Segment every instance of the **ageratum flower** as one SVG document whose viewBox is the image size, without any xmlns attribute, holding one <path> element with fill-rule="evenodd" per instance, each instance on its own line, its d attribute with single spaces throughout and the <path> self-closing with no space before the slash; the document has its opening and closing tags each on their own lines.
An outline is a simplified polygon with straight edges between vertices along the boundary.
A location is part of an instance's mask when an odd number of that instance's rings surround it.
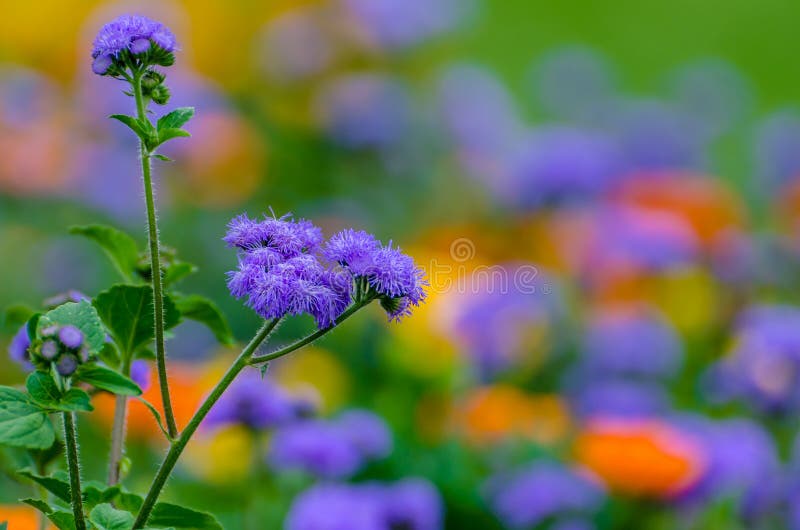
<svg viewBox="0 0 800 530">
<path fill-rule="evenodd" d="M 122 15 L 102 27 L 94 41 L 92 53 L 93 62 L 92 67 L 93 72 L 99 75 L 105 75 L 112 72 L 112 66 L 124 67 L 126 59 L 136 58 L 151 64 L 159 64 L 163 66 L 169 66 L 175 59 L 170 55 L 178 48 L 174 34 L 161 23 L 140 15 Z"/>
<path fill-rule="evenodd" d="M 84 335 L 77 327 L 70 325 L 61 326 L 53 325 L 41 330 L 42 338 L 28 344 L 26 349 L 29 353 L 29 357 L 32 363 L 42 369 L 49 369 L 53 364 L 58 373 L 65 377 L 71 376 L 80 364 L 89 360 L 89 353 L 84 340 Z M 19 338 L 19 344 L 15 345 L 17 351 L 24 342 Z"/>
<path fill-rule="evenodd" d="M 600 509 L 604 502 L 605 494 L 600 485 L 577 471 L 550 462 L 539 462 L 510 475 L 502 474 L 490 478 L 486 486 L 486 492 L 493 510 L 508 528 L 531 528 L 549 519 L 561 515 L 584 514 L 590 515 Z"/>
<path fill-rule="evenodd" d="M 375 482 L 354 485 L 350 484 L 321 484 L 308 489 L 296 498 L 288 514 L 285 529 L 293 530 L 441 530 L 443 523 L 443 510 L 441 497 L 433 485 L 424 479 L 408 478 L 392 484 Z"/>
<path fill-rule="evenodd" d="M 30 355 L 29 348 L 31 344 L 26 325 L 23 325 L 13 337 L 8 347 L 8 353 L 10 358 L 21 365 L 27 370 L 33 367 L 30 361 Z"/>
<path fill-rule="evenodd" d="M 229 246 L 240 249 L 239 269 L 228 274 L 228 287 L 233 296 L 247 299 L 247 304 L 264 318 L 280 318 L 287 315 L 309 314 L 314 317 L 320 328 L 330 327 L 351 302 L 350 285 L 341 281 L 341 277 L 320 262 L 315 253 L 322 242 L 322 232 L 307 220 L 295 221 L 286 216 L 279 218 L 268 218 L 258 221 L 243 215 L 232 220 L 227 234 L 223 239 Z"/>
<path fill-rule="evenodd" d="M 342 266 L 356 281 L 363 279 L 374 294 L 379 298 L 391 321 L 398 321 L 403 317 L 411 314 L 411 307 L 417 307 L 426 297 L 425 288 L 428 284 L 424 277 L 424 272 L 413 260 L 390 242 L 388 246 L 383 246 L 374 236 L 362 231 L 345 230 L 331 237 L 323 249 L 323 255 L 329 260 Z"/>
<path fill-rule="evenodd" d="M 391 434 L 383 419 L 366 411 L 349 411 L 336 418 L 328 420 L 316 419 L 291 423 L 277 430 L 272 440 L 268 461 L 277 470 L 300 470 L 317 477 L 335 479 L 345 478 L 351 476 L 365 465 L 368 461 L 385 457 L 391 452 L 392 442 Z"/>
</svg>

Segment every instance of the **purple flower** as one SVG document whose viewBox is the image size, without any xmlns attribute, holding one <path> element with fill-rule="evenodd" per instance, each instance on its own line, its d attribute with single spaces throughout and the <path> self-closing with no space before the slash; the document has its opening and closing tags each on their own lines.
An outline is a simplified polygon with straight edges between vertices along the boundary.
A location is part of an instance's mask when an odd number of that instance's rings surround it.
<svg viewBox="0 0 800 530">
<path fill-rule="evenodd" d="M 703 444 L 710 459 L 705 472 L 697 482 L 675 500 L 680 505 L 690 506 L 705 505 L 723 499 L 733 498 L 737 500 L 741 516 L 749 521 L 768 514 L 780 497 L 781 491 L 781 467 L 774 442 L 769 433 L 757 423 L 743 419 L 734 419 L 716 422 L 700 416 L 680 418 L 676 421 Z"/>
<path fill-rule="evenodd" d="M 784 109 L 767 116 L 757 128 L 754 149 L 757 176 L 759 180 L 759 186 L 763 182 L 769 192 L 774 193 L 779 192 L 794 181 L 800 176 L 800 115 L 797 111 Z"/>
<path fill-rule="evenodd" d="M 21 365 L 25 370 L 32 368 L 32 364 L 30 362 L 30 353 L 28 349 L 31 343 L 28 335 L 27 326 L 23 325 L 13 337 L 8 347 L 8 353 L 10 358 Z"/>
<path fill-rule="evenodd" d="M 559 522 L 550 527 L 550 530 L 596 530 L 596 526 L 591 522 L 586 520 L 570 518 Z"/>
<path fill-rule="evenodd" d="M 72 375 L 76 370 L 79 364 L 78 360 L 74 355 L 70 354 L 62 354 L 56 363 L 56 369 L 59 374 L 63 377 L 68 377 Z"/>
<path fill-rule="evenodd" d="M 711 368 L 707 376 L 707 391 L 715 401 L 742 399 L 758 410 L 769 413 L 784 413 L 797 410 L 800 404 L 800 309 L 790 306 L 757 306 L 745 311 L 739 319 L 736 346 L 732 352 Z"/>
<path fill-rule="evenodd" d="M 61 343 L 69 349 L 76 349 L 80 347 L 83 342 L 83 333 L 76 327 L 71 325 L 67 325 L 59 328 L 58 336 Z"/>
<path fill-rule="evenodd" d="M 47 340 L 42 343 L 40 349 L 40 353 L 42 357 L 48 360 L 52 360 L 58 355 L 59 351 L 58 344 L 53 340 Z"/>
<path fill-rule="evenodd" d="M 384 420 L 374 413 L 364 410 L 351 410 L 341 413 L 336 420 L 337 426 L 350 441 L 364 458 L 375 459 L 384 458 L 390 454 L 392 449 L 392 435 Z"/>
<path fill-rule="evenodd" d="M 427 480 L 416 478 L 407 478 L 395 483 L 372 482 L 361 484 L 322 484 L 311 487 L 296 498 L 288 514 L 285 529 L 290 530 L 441 530 L 443 525 L 443 509 L 440 495 Z"/>
<path fill-rule="evenodd" d="M 321 484 L 312 487 L 296 497 L 288 513 L 285 524 L 285 530 L 387 530 L 381 518 L 381 505 L 364 495 L 357 487 L 343 484 Z"/>
<path fill-rule="evenodd" d="M 151 369 L 149 364 L 147 361 L 139 359 L 132 362 L 130 369 L 130 377 L 143 391 L 147 391 L 151 384 Z"/>
<path fill-rule="evenodd" d="M 351 476 L 362 466 L 363 460 L 357 448 L 341 431 L 336 425 L 324 420 L 308 420 L 291 424 L 276 431 L 271 441 L 268 461 L 274 469 L 281 471 L 301 471 L 319 477 L 331 479 L 339 479 Z"/>
<path fill-rule="evenodd" d="M 102 27 L 95 39 L 92 52 L 94 60 L 92 67 L 94 72 L 101 75 L 105 74 L 114 61 L 124 51 L 129 51 L 134 54 L 140 54 L 150 50 L 150 43 L 154 44 L 166 52 L 174 52 L 177 46 L 175 38 L 171 31 L 160 23 L 140 15 L 122 15 Z"/>
<path fill-rule="evenodd" d="M 323 255 L 332 262 L 337 263 L 345 267 L 355 276 L 362 276 L 367 274 L 373 263 L 373 257 L 381 246 L 380 242 L 372 235 L 364 231 L 356 231 L 352 229 L 346 229 L 332 236 L 324 246 Z"/>
<path fill-rule="evenodd" d="M 616 417 L 645 418 L 663 414 L 670 410 L 670 398 L 665 388 L 661 384 L 626 380 L 611 380 L 595 381 L 581 377 L 575 377 L 568 386 L 567 392 L 571 406 L 578 417 L 589 418 L 596 416 L 610 415 Z"/>
<path fill-rule="evenodd" d="M 371 460 L 385 457 L 390 453 L 392 445 L 391 434 L 382 419 L 369 412 L 353 410 L 345 413 L 336 418 L 328 420 L 317 419 L 291 423 L 277 430 L 273 438 L 268 459 L 273 467 L 280 470 L 301 470 L 316 476 L 327 478 L 345 478 L 351 476 Z"/>
<path fill-rule="evenodd" d="M 563 514 L 591 514 L 601 508 L 605 498 L 604 490 L 597 483 L 576 471 L 551 462 L 537 462 L 515 473 L 495 475 L 487 482 L 485 490 L 494 511 L 505 525 L 514 529 L 523 529 L 535 526 L 550 518 Z"/>
<path fill-rule="evenodd" d="M 227 391 L 213 407 L 204 421 L 203 426 L 209 428 L 232 424 L 243 425 L 254 430 L 263 430 L 286 424 L 291 421 L 297 419 L 302 409 L 300 401 L 292 397 L 268 378 L 262 378 L 256 369 L 250 369 L 238 377 Z"/>
<path fill-rule="evenodd" d="M 653 314 L 646 313 L 613 312 L 601 314 L 594 318 L 583 336 L 581 368 L 593 376 L 626 376 L 656 378 L 667 378 L 676 374 L 680 366 L 683 354 L 681 342 L 675 331 L 665 321 Z"/>
<path fill-rule="evenodd" d="M 265 71 L 272 77 L 278 80 L 288 82 L 303 81 L 319 74 L 330 67 L 337 53 L 336 44 L 326 30 L 325 23 L 325 11 L 308 8 L 302 8 L 290 11 L 269 22 L 261 36 L 259 50 L 264 58 L 261 62 Z"/>
</svg>

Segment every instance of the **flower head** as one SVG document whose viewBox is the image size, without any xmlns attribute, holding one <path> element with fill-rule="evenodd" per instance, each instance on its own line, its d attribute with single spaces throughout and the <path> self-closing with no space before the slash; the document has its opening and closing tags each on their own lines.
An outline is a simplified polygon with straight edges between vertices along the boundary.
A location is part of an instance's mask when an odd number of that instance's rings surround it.
<svg viewBox="0 0 800 530">
<path fill-rule="evenodd" d="M 70 325 L 62 327 L 59 331 L 58 336 L 61 343 L 68 348 L 73 349 L 79 348 L 83 342 L 83 334 L 77 327 Z"/>
<path fill-rule="evenodd" d="M 122 15 L 102 27 L 94 40 L 92 54 L 93 62 L 92 66 L 93 72 L 99 75 L 105 75 L 124 70 L 128 58 L 135 58 L 142 61 L 146 65 L 158 64 L 164 66 L 169 66 L 174 60 L 171 54 L 177 49 L 177 44 L 174 34 L 162 24 L 147 17 L 139 15 Z"/>
<path fill-rule="evenodd" d="M 8 347 L 8 353 L 10 358 L 14 361 L 21 364 L 26 369 L 31 368 L 29 347 L 32 344 L 28 335 L 27 326 L 23 325 L 13 337 Z"/>
</svg>

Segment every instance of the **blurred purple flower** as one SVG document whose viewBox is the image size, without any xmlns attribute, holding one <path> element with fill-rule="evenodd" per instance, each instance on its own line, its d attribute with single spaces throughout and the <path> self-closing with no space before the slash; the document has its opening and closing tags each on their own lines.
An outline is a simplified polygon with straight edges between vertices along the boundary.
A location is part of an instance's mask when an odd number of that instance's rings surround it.
<svg viewBox="0 0 800 530">
<path fill-rule="evenodd" d="M 264 58 L 261 62 L 264 71 L 271 77 L 280 81 L 292 82 L 305 80 L 321 73 L 330 67 L 336 55 L 337 42 L 326 31 L 324 13 L 309 7 L 293 9 L 271 21 L 263 28 L 259 44 L 259 54 Z"/>
<path fill-rule="evenodd" d="M 218 401 L 211 410 L 203 423 L 204 428 L 215 428 L 227 425 L 241 425 L 254 430 L 264 430 L 284 425 L 299 418 L 300 414 L 303 410 L 303 401 L 294 398 L 268 378 L 262 378 L 258 370 L 254 368 L 246 371 L 237 378 L 226 393 Z"/>
<path fill-rule="evenodd" d="M 706 392 L 712 400 L 720 402 L 741 398 L 758 410 L 770 413 L 785 413 L 797 410 L 800 405 L 800 339 L 800 309 L 792 306 L 765 305 L 753 307 L 743 313 L 739 320 L 736 346 L 730 354 L 712 366 L 706 377 Z"/>
<path fill-rule="evenodd" d="M 320 90 L 315 104 L 318 118 L 325 131 L 334 142 L 348 149 L 385 149 L 397 144 L 407 136 L 411 122 L 411 102 L 407 87 L 398 79 L 378 74 L 360 74 L 341 77 L 330 82 Z"/>
<path fill-rule="evenodd" d="M 140 360 L 135 360 L 131 363 L 130 372 L 130 377 L 143 391 L 147 391 L 151 385 L 151 369 L 150 365 L 147 361 L 139 359 Z M 213 411 L 209 414 L 213 413 Z"/>
<path fill-rule="evenodd" d="M 291 423 L 277 430 L 272 439 L 268 460 L 276 470 L 300 470 L 322 478 L 345 478 L 354 474 L 369 461 L 387 456 L 391 450 L 392 443 L 390 431 L 381 418 L 369 412 L 353 410 L 342 414 L 337 418 L 325 420 L 319 419 L 308 420 Z"/>
<path fill-rule="evenodd" d="M 513 529 L 524 529 L 533 527 L 549 519 L 560 515 L 591 514 L 600 509 L 605 501 L 605 493 L 598 483 L 579 472 L 552 462 L 537 462 L 523 469 L 510 474 L 500 474 L 490 478 L 485 487 L 486 494 L 493 510 L 506 526 Z"/>
<path fill-rule="evenodd" d="M 520 142 L 510 162 L 512 192 L 517 207 L 534 208 L 549 205 L 590 199 L 609 191 L 622 175 L 621 157 L 614 142 L 601 133 L 560 126 L 536 129 Z"/>
<path fill-rule="evenodd" d="M 30 361 L 30 353 L 28 349 L 31 343 L 27 331 L 27 325 L 23 325 L 14 336 L 8 346 L 8 352 L 10 359 L 21 365 L 26 371 L 32 369 L 33 365 Z"/>
<path fill-rule="evenodd" d="M 369 43 L 383 49 L 396 50 L 410 47 L 454 30 L 470 12 L 472 2 L 459 0 L 341 0 L 343 8 Z"/>
<path fill-rule="evenodd" d="M 681 341 L 674 329 L 663 319 L 652 313 L 638 312 L 605 312 L 598 315 L 590 322 L 582 340 L 582 357 L 580 361 L 580 367 L 592 377 L 602 377 L 627 376 L 653 378 L 668 378 L 675 375 L 680 367 L 683 354 Z"/>
<path fill-rule="evenodd" d="M 570 518 L 556 523 L 550 527 L 550 530 L 596 530 L 597 527 L 591 522 L 586 520 L 578 519 L 574 519 Z"/>
<path fill-rule="evenodd" d="M 764 118 L 756 129 L 754 151 L 756 177 L 760 180 L 756 184 L 757 188 L 764 187 L 771 193 L 778 193 L 788 184 L 800 177 L 800 114 L 794 109 L 783 109 Z"/>
<path fill-rule="evenodd" d="M 322 484 L 311 487 L 296 498 L 288 514 L 285 526 L 286 530 L 441 530 L 443 525 L 442 501 L 434 486 L 424 479 L 409 478 L 393 483 L 372 482 L 361 484 Z"/>
<path fill-rule="evenodd" d="M 502 372 L 516 366 L 530 354 L 530 348 L 542 346 L 532 344 L 533 337 L 539 337 L 542 330 L 550 331 L 559 324 L 563 309 L 561 295 L 554 280 L 531 265 L 511 265 L 497 266 L 486 283 L 472 286 L 470 292 L 459 296 L 453 304 L 454 312 L 450 331 L 472 361 L 476 374 L 482 379 L 490 379 Z M 514 285 L 493 283 L 499 276 L 495 273 L 502 273 L 504 280 L 514 279 Z M 517 286 L 516 281 L 527 281 L 527 284 Z M 534 276 L 525 277 L 525 273 L 533 273 Z"/>
<path fill-rule="evenodd" d="M 772 437 L 764 428 L 751 420 L 737 419 L 715 421 L 699 416 L 678 418 L 678 423 L 694 436 L 705 447 L 710 459 L 705 473 L 695 484 L 674 500 L 677 504 L 692 507 L 735 496 L 741 516 L 751 522 L 760 517 L 769 514 L 780 500 L 783 492 L 783 481 L 780 461 Z"/>
<path fill-rule="evenodd" d="M 574 377 L 567 385 L 566 393 L 575 415 L 581 418 L 587 418 L 610 415 L 615 417 L 638 418 L 642 417 L 647 418 L 667 413 L 670 409 L 670 397 L 662 384 L 651 382 L 642 382 L 623 380 L 605 380 L 595 381 L 582 376 Z"/>
</svg>

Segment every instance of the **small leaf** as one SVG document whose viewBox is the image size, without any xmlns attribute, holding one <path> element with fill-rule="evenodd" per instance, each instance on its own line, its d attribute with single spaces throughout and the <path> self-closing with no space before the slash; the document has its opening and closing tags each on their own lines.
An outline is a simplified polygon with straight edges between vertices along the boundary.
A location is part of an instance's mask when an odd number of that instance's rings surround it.
<svg viewBox="0 0 800 530">
<path fill-rule="evenodd" d="M 173 159 L 162 154 L 155 153 L 155 154 L 150 155 L 153 157 L 159 160 L 166 162 L 171 162 L 175 161 Z"/>
<path fill-rule="evenodd" d="M 26 381 L 26 387 L 32 399 L 41 406 L 48 408 L 54 408 L 62 397 L 62 393 L 50 373 L 39 371 L 37 370 L 30 374 Z"/>
<path fill-rule="evenodd" d="M 24 499 L 21 499 L 20 502 L 27 504 L 35 508 L 39 511 L 45 514 L 49 514 L 53 512 L 53 508 L 46 502 L 40 499 L 28 498 Z"/>
<path fill-rule="evenodd" d="M 138 119 L 132 116 L 120 114 L 114 114 L 109 116 L 109 118 L 117 120 L 129 127 L 138 137 L 144 140 L 147 138 L 147 129 L 145 125 Z"/>
<path fill-rule="evenodd" d="M 0 444 L 35 449 L 45 449 L 51 446 L 55 440 L 54 430 L 47 413 L 24 393 L 9 387 L 0 387 Z"/>
<path fill-rule="evenodd" d="M 71 325 L 80 329 L 84 338 L 84 345 L 88 347 L 89 354 L 99 354 L 105 343 L 106 332 L 95 308 L 87 301 L 80 302 L 68 302 L 42 315 L 37 324 L 37 336 L 42 329 L 52 325 Z"/>
<path fill-rule="evenodd" d="M 86 237 L 98 243 L 112 262 L 125 281 L 131 281 L 134 276 L 138 255 L 137 243 L 127 234 L 109 226 L 94 224 L 95 225 L 74 226 L 69 229 L 70 233 Z"/>
<path fill-rule="evenodd" d="M 73 514 L 68 512 L 62 511 L 55 511 L 47 515 L 49 520 L 60 530 L 76 530 L 76 526 Z"/>
<path fill-rule="evenodd" d="M 222 527 L 213 515 L 191 509 L 168 503 L 158 503 L 157 502 L 147 523 L 155 527 L 166 526 L 172 526 L 176 528 L 188 528 L 202 530 L 222 530 Z"/>
<path fill-rule="evenodd" d="M 153 291 L 150 285 L 116 285 L 100 293 L 93 301 L 94 306 L 120 349 L 123 357 L 130 359 L 134 352 L 142 346 L 152 341 L 154 337 L 154 324 Z M 174 327 L 180 320 L 180 313 L 169 297 L 164 297 L 164 310 L 165 324 L 167 328 Z"/>
<path fill-rule="evenodd" d="M 83 497 L 83 503 L 86 509 L 90 510 L 97 505 L 105 503 L 111 503 L 121 492 L 121 486 L 117 485 L 109 487 L 102 483 L 94 481 L 91 481 L 84 484 L 82 488 Z"/>
<path fill-rule="evenodd" d="M 114 502 L 117 507 L 133 513 L 138 513 L 144 501 L 143 497 L 133 493 L 122 491 L 117 497 Z"/>
<path fill-rule="evenodd" d="M 119 352 L 113 342 L 106 342 L 100 352 L 99 355 L 100 360 L 107 365 L 112 368 L 117 369 L 120 367 L 121 361 Z"/>
<path fill-rule="evenodd" d="M 219 342 L 228 345 L 233 344 L 234 340 L 231 330 L 224 316 L 214 302 L 208 299 L 198 295 L 189 295 L 187 296 L 175 296 L 175 302 L 178 309 L 183 317 L 197 321 L 205 325 L 212 331 Z"/>
<path fill-rule="evenodd" d="M 63 395 L 55 408 L 60 411 L 89 412 L 95 410 L 91 404 L 90 396 L 82 390 L 76 388 L 72 388 Z"/>
<path fill-rule="evenodd" d="M 7 521 L 2 521 L 4 522 L 0 522 L 0 530 L 7 530 L 8 526 L 8 525 Z"/>
<path fill-rule="evenodd" d="M 42 315 L 41 313 L 36 313 L 30 317 L 26 324 L 26 328 L 28 337 L 32 342 L 36 337 L 36 331 L 38 324 L 38 322 Z"/>
<path fill-rule="evenodd" d="M 136 398 L 145 405 L 153 415 L 160 429 L 167 439 L 171 441 L 171 438 L 168 431 L 164 425 L 162 419 L 160 412 L 150 403 L 146 400 L 140 397 Z"/>
<path fill-rule="evenodd" d="M 171 285 L 191 274 L 195 273 L 197 271 L 197 267 L 190 263 L 182 261 L 175 261 L 165 268 L 163 280 L 165 285 Z"/>
<path fill-rule="evenodd" d="M 128 512 L 115 509 L 111 504 L 99 504 L 89 513 L 89 521 L 99 530 L 130 530 L 134 522 L 134 515 Z"/>
<path fill-rule="evenodd" d="M 160 129 L 158 132 L 158 146 L 172 139 L 179 137 L 189 137 L 192 135 L 187 131 L 182 129 L 176 128 L 168 128 L 164 129 Z"/>
<path fill-rule="evenodd" d="M 55 476 L 41 476 L 36 474 L 29 470 L 22 470 L 18 472 L 18 474 L 32 480 L 54 495 L 61 500 L 67 503 L 71 503 L 70 487 L 67 481 Z"/>
<path fill-rule="evenodd" d="M 94 364 L 84 364 L 79 367 L 74 376 L 78 380 L 89 384 L 95 387 L 118 395 L 135 396 L 141 395 L 142 391 L 135 382 L 123 375 L 108 368 Z"/>
<path fill-rule="evenodd" d="M 195 110 L 193 107 L 180 107 L 161 117 L 157 122 L 157 129 L 161 132 L 162 130 L 181 127 L 191 119 L 194 114 Z"/>
</svg>

